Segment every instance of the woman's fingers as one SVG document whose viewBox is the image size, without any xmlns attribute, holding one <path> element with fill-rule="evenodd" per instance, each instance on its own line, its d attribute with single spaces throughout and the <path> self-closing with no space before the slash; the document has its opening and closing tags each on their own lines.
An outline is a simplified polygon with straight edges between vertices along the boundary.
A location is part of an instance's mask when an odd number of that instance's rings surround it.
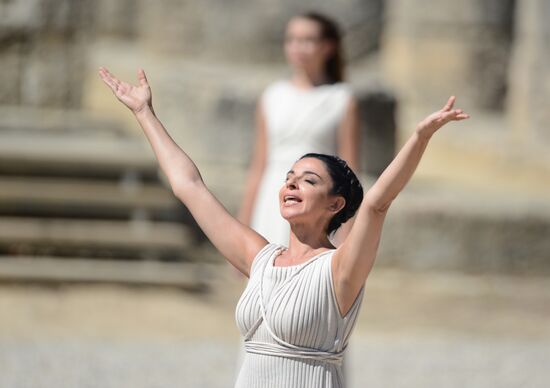
<svg viewBox="0 0 550 388">
<path fill-rule="evenodd" d="M 470 117 L 468 114 L 464 113 L 462 109 L 456 109 L 448 112 L 444 112 L 443 115 L 443 120 L 446 122 L 455 120 L 454 121 L 466 119 Z"/>
<path fill-rule="evenodd" d="M 471 117 L 461 109 L 456 109 L 453 111 L 453 118 L 456 120 L 460 120 L 465 119 Z"/>
<path fill-rule="evenodd" d="M 447 102 L 441 111 L 443 115 L 445 122 L 456 120 L 455 121 L 469 118 L 470 116 L 461 109 L 452 109 L 454 104 L 456 100 L 456 96 L 450 96 Z"/>
<path fill-rule="evenodd" d="M 99 71 L 100 75 L 104 80 L 109 80 L 112 84 L 113 79 L 113 75 L 105 68 L 104 67 L 100 67 Z"/>
<path fill-rule="evenodd" d="M 100 70 L 100 75 L 101 75 L 103 79 L 109 80 L 111 84 L 119 86 L 122 84 L 122 81 L 121 81 L 117 78 L 105 68 L 101 67 Z"/>
<path fill-rule="evenodd" d="M 456 99 L 456 97 L 451 95 L 447 102 L 445 106 L 443 107 L 442 111 L 450 111 L 452 108 Z"/>
<path fill-rule="evenodd" d="M 113 79 L 106 74 L 102 72 L 100 72 L 100 76 L 106 85 L 110 87 L 112 91 L 116 93 L 118 87 L 116 83 L 113 80 Z"/>
<path fill-rule="evenodd" d="M 100 72 L 101 72 L 107 77 L 113 80 L 117 78 L 105 68 L 104 67 L 100 67 Z"/>
<path fill-rule="evenodd" d="M 452 121 L 458 121 L 470 118 L 470 116 L 461 109 L 452 109 L 455 101 L 455 97 L 451 96 L 442 110 L 433 113 L 418 124 L 417 130 L 421 133 L 431 136 L 438 130 L 443 126 Z"/>
<path fill-rule="evenodd" d="M 142 86 L 148 87 L 148 81 L 145 74 L 144 70 L 140 68 L 137 72 L 137 77 L 140 84 Z"/>
<path fill-rule="evenodd" d="M 134 112 L 142 108 L 146 104 L 150 104 L 151 99 L 151 95 L 147 80 L 144 71 L 141 69 L 138 70 L 138 76 L 139 86 L 135 86 L 122 81 L 117 78 L 104 67 L 99 67 L 99 75 L 104 82 L 112 91 L 119 101 L 120 101 Z"/>
<path fill-rule="evenodd" d="M 120 81 L 113 76 L 108 70 L 104 68 L 100 68 L 99 72 L 102 79 L 115 93 L 117 91 L 120 85 Z"/>
<path fill-rule="evenodd" d="M 99 72 L 100 76 L 103 80 L 116 94 L 120 93 L 124 93 L 133 88 L 131 85 L 121 81 L 117 78 L 104 67 L 100 67 Z M 137 76 L 139 83 L 141 87 L 149 87 L 149 85 L 145 73 L 143 69 L 139 69 L 137 72 Z"/>
</svg>

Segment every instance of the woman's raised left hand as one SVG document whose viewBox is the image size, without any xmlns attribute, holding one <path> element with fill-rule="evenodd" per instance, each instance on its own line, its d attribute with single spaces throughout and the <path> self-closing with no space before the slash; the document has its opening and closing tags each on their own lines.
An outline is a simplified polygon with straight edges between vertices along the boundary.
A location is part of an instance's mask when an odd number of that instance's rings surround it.
<svg viewBox="0 0 550 388">
<path fill-rule="evenodd" d="M 452 109 L 456 99 L 455 96 L 451 96 L 444 107 L 440 110 L 428 116 L 417 125 L 416 131 L 421 137 L 429 139 L 437 130 L 450 121 L 458 121 L 470 118 L 470 116 L 461 109 Z"/>
</svg>

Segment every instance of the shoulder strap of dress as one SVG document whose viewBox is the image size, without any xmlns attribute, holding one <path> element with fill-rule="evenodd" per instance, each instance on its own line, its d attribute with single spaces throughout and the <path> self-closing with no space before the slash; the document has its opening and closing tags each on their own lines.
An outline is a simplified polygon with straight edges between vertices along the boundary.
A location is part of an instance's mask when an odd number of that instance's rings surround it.
<svg viewBox="0 0 550 388">
<path fill-rule="evenodd" d="M 250 273 L 251 276 L 253 272 L 255 272 L 258 267 L 260 263 L 267 261 L 265 260 L 269 261 L 269 259 L 276 250 L 280 248 L 281 247 L 276 244 L 272 243 L 268 243 L 257 253 L 252 262 Z"/>
</svg>

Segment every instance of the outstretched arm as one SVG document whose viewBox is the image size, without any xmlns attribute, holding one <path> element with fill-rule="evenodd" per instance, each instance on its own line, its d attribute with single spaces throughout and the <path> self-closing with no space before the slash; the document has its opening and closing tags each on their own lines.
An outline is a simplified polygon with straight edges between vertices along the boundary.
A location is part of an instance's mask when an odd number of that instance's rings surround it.
<svg viewBox="0 0 550 388">
<path fill-rule="evenodd" d="M 159 162 L 161 168 L 166 175 L 174 193 L 188 208 L 200 227 L 215 246 L 239 271 L 248 276 L 252 260 L 260 249 L 267 244 L 266 240 L 254 231 L 233 218 L 223 206 L 206 187 L 196 166 L 186 153 L 175 143 L 153 111 L 151 91 L 143 69 L 138 71 L 139 86 L 134 86 L 119 80 L 104 68 L 100 68 L 99 74 L 102 79 L 111 89 L 117 98 L 132 111 L 143 130 Z"/>
<path fill-rule="evenodd" d="M 419 123 L 414 133 L 376 182 L 366 194 L 358 211 L 352 230 L 342 245 L 335 253 L 333 261 L 333 271 L 337 298 L 342 313 L 348 311 L 365 281 L 374 263 L 381 235 L 383 223 L 388 210 L 392 202 L 405 186 L 412 176 L 418 165 L 430 139 L 437 130 L 450 121 L 457 121 L 469 118 L 461 109 L 452 109 L 456 98 L 452 96 L 441 110 L 430 115 Z"/>
</svg>

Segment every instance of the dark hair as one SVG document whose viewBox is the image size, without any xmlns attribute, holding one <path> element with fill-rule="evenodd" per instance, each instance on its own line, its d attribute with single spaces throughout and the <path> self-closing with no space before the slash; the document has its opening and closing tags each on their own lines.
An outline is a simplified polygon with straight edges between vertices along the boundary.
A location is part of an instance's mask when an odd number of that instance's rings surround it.
<svg viewBox="0 0 550 388">
<path fill-rule="evenodd" d="M 327 233 L 329 235 L 340 227 L 344 223 L 354 216 L 362 201 L 363 197 L 363 188 L 358 178 L 344 160 L 336 156 L 314 153 L 307 153 L 300 158 L 300 160 L 306 158 L 316 158 L 322 161 L 325 165 L 333 183 L 330 194 L 342 196 L 345 200 L 345 206 L 331 219 L 327 228 Z"/>
<path fill-rule="evenodd" d="M 344 71 L 345 63 L 342 46 L 340 29 L 337 23 L 330 18 L 320 13 L 314 12 L 306 12 L 297 16 L 297 17 L 308 19 L 318 23 L 321 31 L 321 39 L 329 41 L 334 44 L 334 49 L 332 55 L 325 61 L 325 74 L 327 77 L 328 83 L 336 83 L 344 81 L 345 77 Z"/>
</svg>

